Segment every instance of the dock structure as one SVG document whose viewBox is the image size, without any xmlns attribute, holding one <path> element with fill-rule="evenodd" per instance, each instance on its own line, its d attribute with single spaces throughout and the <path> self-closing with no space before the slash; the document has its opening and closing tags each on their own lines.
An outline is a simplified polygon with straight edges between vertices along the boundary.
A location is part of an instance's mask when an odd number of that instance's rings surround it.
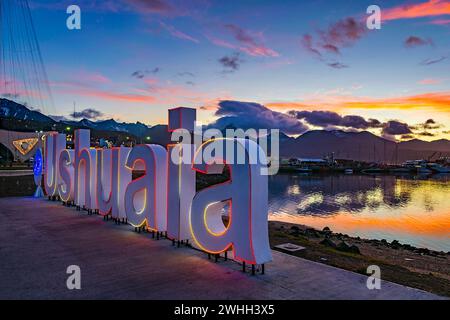
<svg viewBox="0 0 450 320">
<path fill-rule="evenodd" d="M 209 259 L 204 253 L 185 246 L 173 246 L 170 240 L 153 240 L 150 233 L 136 233 L 131 226 L 111 223 L 98 216 L 79 212 L 58 202 L 29 198 L 1 198 L 0 203 L 0 299 L 187 299 L 331 299 L 440 299 L 440 297 L 430 293 L 383 281 L 380 290 L 369 290 L 366 285 L 366 276 L 343 270 L 274 251 L 274 261 L 266 266 L 265 274 L 252 276 L 250 272 L 242 273 L 242 265 L 228 259 Z M 68 276 L 67 267 L 77 265 L 81 270 L 81 290 L 68 290 L 66 284 Z"/>
</svg>

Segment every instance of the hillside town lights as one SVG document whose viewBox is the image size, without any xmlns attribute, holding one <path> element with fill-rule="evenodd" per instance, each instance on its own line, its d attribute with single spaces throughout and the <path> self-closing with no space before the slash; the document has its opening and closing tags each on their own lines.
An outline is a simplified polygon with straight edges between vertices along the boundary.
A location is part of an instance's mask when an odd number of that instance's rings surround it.
<svg viewBox="0 0 450 320">
<path fill-rule="evenodd" d="M 154 232 L 167 234 L 173 241 L 185 241 L 210 254 L 218 254 L 232 250 L 235 260 L 251 265 L 264 264 L 272 260 L 268 236 L 268 184 L 267 175 L 261 174 L 268 161 L 252 161 L 255 154 L 261 157 L 261 148 L 255 141 L 240 138 L 228 139 L 227 143 L 232 142 L 236 153 L 234 157 L 244 154 L 245 162 L 233 161 L 225 164 L 221 162 L 220 156 L 209 157 L 207 161 L 202 156 L 205 150 L 210 151 L 217 139 L 208 140 L 201 146 L 179 143 L 167 145 L 167 150 L 161 146 L 150 144 L 137 145 L 133 148 L 94 149 L 90 147 L 90 131 L 85 129 L 75 130 L 75 150 L 66 150 L 66 138 L 65 134 L 51 133 L 45 137 L 44 166 L 44 190 L 49 197 L 59 197 L 64 202 L 73 203 L 79 208 L 98 212 L 105 217 L 111 216 L 116 219 L 126 221 L 134 227 L 145 227 Z M 181 129 L 193 132 L 196 115 L 196 109 L 178 108 L 169 111 L 169 131 Z M 207 174 L 222 173 L 225 165 L 229 167 L 230 181 L 196 192 L 196 172 Z M 132 179 L 132 170 L 142 170 L 145 174 L 136 180 Z M 222 216 L 228 210 L 228 225 L 223 224 Z"/>
</svg>

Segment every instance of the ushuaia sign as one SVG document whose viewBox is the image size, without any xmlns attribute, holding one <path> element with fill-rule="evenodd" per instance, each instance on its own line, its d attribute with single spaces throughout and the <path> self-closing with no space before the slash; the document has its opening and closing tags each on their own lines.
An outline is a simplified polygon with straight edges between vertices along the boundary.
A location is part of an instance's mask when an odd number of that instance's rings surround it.
<svg viewBox="0 0 450 320">
<path fill-rule="evenodd" d="M 125 220 L 137 229 L 143 227 L 175 241 L 188 241 L 197 248 L 211 254 L 218 254 L 233 250 L 233 259 L 252 265 L 264 264 L 272 260 L 268 236 L 268 184 L 267 175 L 262 173 L 267 168 L 266 161 L 255 161 L 255 157 L 265 157 L 264 151 L 257 143 L 249 139 L 210 139 L 199 146 L 181 142 L 164 147 L 152 144 L 138 145 L 132 148 L 120 147 L 109 149 L 94 149 L 90 147 L 90 130 L 75 130 L 75 150 L 67 150 L 65 134 L 51 133 L 45 137 L 44 164 L 44 190 L 48 197 L 59 197 L 64 202 L 119 220 Z M 169 131 L 183 130 L 192 135 L 197 110 L 188 108 L 178 108 L 169 111 Z M 221 173 L 225 165 L 229 167 L 230 179 L 226 182 L 196 192 L 196 172 L 207 174 Z M 142 170 L 146 173 L 138 179 L 132 180 L 132 170 Z M 226 227 L 222 219 L 224 212 L 228 212 L 229 221 Z"/>
</svg>

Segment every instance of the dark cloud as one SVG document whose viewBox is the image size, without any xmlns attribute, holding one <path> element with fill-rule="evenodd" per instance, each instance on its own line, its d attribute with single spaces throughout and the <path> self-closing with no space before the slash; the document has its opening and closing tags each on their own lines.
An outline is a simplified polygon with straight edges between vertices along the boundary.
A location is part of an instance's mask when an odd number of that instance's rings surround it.
<svg viewBox="0 0 450 320">
<path fill-rule="evenodd" d="M 328 111 L 289 111 L 288 114 L 300 120 L 304 120 L 308 123 L 314 126 L 323 127 L 333 126 L 337 126 L 341 123 L 342 117 L 338 114 L 334 112 Z"/>
<path fill-rule="evenodd" d="M 434 137 L 435 135 L 436 134 L 429 132 L 425 131 L 423 132 L 415 133 L 416 135 L 428 137 Z"/>
<path fill-rule="evenodd" d="M 413 133 L 411 129 L 407 123 L 400 122 L 395 120 L 391 120 L 386 123 L 385 124 L 382 131 L 383 135 L 389 135 L 393 136 L 398 135 L 404 135 L 411 134 Z"/>
<path fill-rule="evenodd" d="M 371 128 L 381 128 L 385 125 L 383 123 L 376 119 L 369 119 L 368 121 Z"/>
<path fill-rule="evenodd" d="M 194 73 L 190 72 L 179 72 L 177 75 L 181 77 L 185 77 L 186 76 L 191 77 L 195 77 Z"/>
<path fill-rule="evenodd" d="M 344 127 L 358 129 L 362 129 L 375 128 L 379 127 L 380 124 L 378 120 L 373 120 L 366 121 L 363 117 L 355 115 L 348 115 L 343 117 L 342 116 L 342 121 L 340 125 Z"/>
<path fill-rule="evenodd" d="M 195 83 L 192 81 L 186 81 L 185 83 L 186 85 L 195 86 Z"/>
<path fill-rule="evenodd" d="M 423 123 L 418 124 L 410 127 L 411 129 L 416 130 L 426 131 L 429 130 L 434 130 L 439 129 L 443 127 L 444 126 L 438 123 L 433 119 L 429 119 Z"/>
<path fill-rule="evenodd" d="M 136 71 L 132 73 L 131 76 L 136 78 L 141 79 L 145 77 L 145 74 L 141 71 Z"/>
<path fill-rule="evenodd" d="M 412 48 L 420 46 L 429 45 L 433 45 L 433 43 L 432 39 L 425 39 L 415 36 L 410 36 L 405 40 L 404 45 L 407 48 Z"/>
<path fill-rule="evenodd" d="M 217 121 L 211 124 L 210 127 L 222 129 L 229 127 L 240 128 L 245 130 L 250 128 L 257 129 L 277 129 L 287 134 L 300 134 L 307 131 L 308 127 L 296 119 L 286 114 L 274 111 L 258 103 L 233 101 L 220 101 L 216 115 L 220 117 Z"/>
<path fill-rule="evenodd" d="M 127 2 L 141 11 L 149 13 L 156 13 L 166 15 L 170 15 L 174 14 L 177 10 L 176 8 L 169 3 L 169 1 L 163 0 L 127 0 Z"/>
<path fill-rule="evenodd" d="M 341 69 L 348 68 L 349 66 L 338 62 L 334 62 L 332 63 L 327 63 L 327 65 L 333 68 L 337 69 Z"/>
<path fill-rule="evenodd" d="M 429 119 L 423 124 L 423 128 L 425 129 L 432 130 L 442 128 L 442 125 L 437 123 L 434 119 Z"/>
<path fill-rule="evenodd" d="M 340 51 L 338 47 L 334 45 L 330 44 L 326 44 L 322 46 L 322 48 L 329 52 L 337 54 L 340 54 Z"/>
<path fill-rule="evenodd" d="M 238 41 L 241 45 L 240 51 L 241 50 L 249 55 L 256 56 L 276 57 L 280 55 L 275 51 L 267 47 L 263 43 L 262 34 L 258 34 L 254 35 L 240 27 L 236 25 L 232 24 L 226 24 L 225 29 L 230 32 L 236 41 Z"/>
<path fill-rule="evenodd" d="M 449 57 L 445 56 L 441 56 L 440 58 L 434 59 L 426 59 L 421 62 L 420 61 L 420 65 L 424 65 L 425 66 L 434 64 L 439 63 L 447 59 Z"/>
<path fill-rule="evenodd" d="M 223 66 L 224 70 L 224 72 L 228 73 L 237 71 L 240 67 L 241 63 L 243 62 L 241 58 L 239 53 L 233 53 L 235 54 L 225 56 L 219 59 L 218 62 Z"/>
<path fill-rule="evenodd" d="M 315 35 L 307 34 L 303 35 L 301 42 L 302 46 L 309 52 L 330 67 L 337 69 L 347 68 L 348 66 L 339 62 L 334 62 L 327 58 L 327 54 L 336 55 L 340 55 L 343 48 L 351 46 L 363 37 L 368 32 L 364 21 L 356 19 L 352 17 L 347 17 L 332 24 L 325 30 L 318 30 Z"/>
<path fill-rule="evenodd" d="M 338 62 L 327 62 L 327 59 L 324 58 L 322 53 L 316 48 L 314 47 L 313 43 L 313 39 L 311 35 L 307 34 L 302 37 L 301 43 L 304 48 L 319 59 L 319 60 L 323 62 L 330 67 L 337 69 L 349 68 L 348 67 L 348 66 L 342 63 Z M 325 50 L 329 52 L 333 52 L 338 54 L 340 53 L 339 49 L 335 46 L 330 44 L 327 44 L 322 46 Z"/>
<path fill-rule="evenodd" d="M 323 47 L 328 46 L 332 46 L 336 48 L 348 47 L 352 45 L 366 34 L 368 30 L 364 21 L 356 19 L 352 17 L 347 17 L 347 18 L 340 20 L 333 24 L 329 26 L 327 30 L 318 32 L 322 43 L 323 43 Z"/>
<path fill-rule="evenodd" d="M 80 112 L 73 112 L 70 116 L 75 119 L 81 119 L 81 118 L 85 119 L 94 120 L 98 118 L 103 116 L 103 113 L 99 111 L 92 108 L 88 108 Z"/>
<path fill-rule="evenodd" d="M 287 113 L 289 115 L 310 125 L 327 129 L 345 128 L 345 130 L 358 131 L 372 129 L 382 129 L 383 136 L 388 137 L 399 135 L 404 135 L 413 134 L 413 127 L 410 127 L 408 124 L 393 120 L 384 123 L 376 119 L 366 119 L 360 116 L 354 115 L 348 115 L 342 116 L 335 112 L 329 111 L 298 111 L 294 110 Z"/>
<path fill-rule="evenodd" d="M 403 135 L 401 136 L 401 140 L 411 140 L 415 138 L 413 135 L 409 134 L 407 135 Z"/>
<path fill-rule="evenodd" d="M 234 36 L 234 38 L 240 42 L 245 43 L 252 45 L 256 45 L 256 39 L 245 30 L 238 26 L 232 24 L 229 24 L 225 25 L 226 30 L 227 28 Z"/>
<path fill-rule="evenodd" d="M 306 34 L 302 36 L 301 42 L 302 46 L 308 51 L 314 55 L 320 58 L 322 58 L 322 55 L 319 50 L 314 47 L 313 43 L 313 39 L 311 35 L 310 34 Z"/>
<path fill-rule="evenodd" d="M 371 119 L 367 120 L 360 116 L 352 115 L 342 116 L 335 112 L 329 111 L 289 111 L 288 114 L 300 120 L 304 120 L 308 124 L 318 127 L 328 128 L 333 127 L 343 127 L 353 129 L 361 129 L 378 128 L 382 127 L 382 123 L 375 119 Z"/>
<path fill-rule="evenodd" d="M 142 79 L 147 75 L 151 74 L 155 74 L 159 72 L 160 72 L 161 69 L 158 67 L 153 68 L 155 69 L 147 70 L 138 70 L 132 73 L 131 76 L 138 79 Z"/>
</svg>

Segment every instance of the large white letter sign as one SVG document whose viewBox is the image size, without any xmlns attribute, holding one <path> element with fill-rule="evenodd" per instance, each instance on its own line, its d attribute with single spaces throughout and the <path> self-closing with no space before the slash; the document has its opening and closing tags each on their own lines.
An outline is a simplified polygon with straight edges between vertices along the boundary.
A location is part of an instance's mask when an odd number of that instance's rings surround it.
<svg viewBox="0 0 450 320">
<path fill-rule="evenodd" d="M 132 180 L 132 171 L 126 168 L 126 161 L 131 148 L 119 147 L 121 148 L 105 149 L 101 149 L 97 151 L 97 182 L 96 186 L 97 190 L 97 205 L 101 215 L 107 215 L 110 213 L 113 218 L 126 218 L 124 200 L 126 187 Z"/>
<path fill-rule="evenodd" d="M 252 264 L 263 264 L 272 260 L 268 234 L 268 185 L 267 176 L 261 174 L 262 163 L 267 163 L 257 159 L 258 153 L 265 154 L 253 140 L 238 139 L 228 140 L 224 139 L 223 142 L 235 144 L 236 150 L 235 155 L 244 152 L 246 156 L 245 164 L 236 164 L 236 159 L 227 159 L 234 160 L 233 164 L 229 164 L 231 179 L 227 182 L 209 187 L 197 193 L 192 202 L 190 214 L 190 223 L 192 230 L 192 235 L 197 245 L 206 252 L 218 254 L 225 251 L 232 247 L 234 252 L 234 259 Z M 212 159 L 206 163 L 203 159 L 202 153 L 208 145 L 216 141 L 211 140 L 201 146 L 196 154 L 193 169 L 207 174 L 220 173 L 217 169 L 222 167 L 212 162 L 216 161 L 220 162 L 224 159 Z M 222 209 L 229 203 L 229 223 L 226 228 L 222 221 Z"/>
<path fill-rule="evenodd" d="M 168 129 L 170 133 L 178 129 L 184 129 L 190 132 L 193 132 L 195 128 L 196 116 L 196 109 L 192 108 L 178 107 L 180 108 L 169 109 L 169 120 Z"/>
<path fill-rule="evenodd" d="M 191 240 L 191 235 L 189 223 L 189 212 L 191 203 L 196 191 L 196 174 L 191 168 L 192 160 L 195 150 L 195 146 L 191 144 L 192 134 L 195 129 L 196 113 L 196 109 L 190 108 L 181 107 L 169 110 L 169 121 L 168 128 L 169 132 L 173 132 L 172 137 L 172 141 L 178 141 L 182 138 L 181 144 L 171 144 L 167 146 L 168 152 L 168 173 L 167 177 L 168 181 L 167 198 L 167 218 L 168 222 L 167 231 L 168 237 L 175 240 Z"/>
<path fill-rule="evenodd" d="M 167 154 L 165 149 L 158 145 L 138 145 L 131 150 L 128 157 L 126 165 L 130 171 L 136 168 L 141 168 L 140 165 L 144 165 L 145 175 L 129 183 L 126 189 L 125 196 L 125 208 L 128 221 L 131 225 L 138 227 L 146 224 L 152 230 L 164 232 L 167 227 L 166 206 L 167 182 L 166 178 L 167 170 Z"/>
<path fill-rule="evenodd" d="M 60 153 L 65 149 L 66 145 L 66 136 L 63 134 L 51 133 L 46 136 L 45 145 L 44 175 L 44 186 L 47 196 L 54 196 L 57 194 L 59 179 L 59 169 L 58 171 L 59 157 Z"/>
<path fill-rule="evenodd" d="M 61 200 L 65 202 L 74 201 L 74 168 L 73 163 L 75 152 L 72 150 L 63 150 L 60 155 L 59 160 L 59 172 L 61 180 L 58 186 L 58 192 Z"/>
<path fill-rule="evenodd" d="M 95 193 L 96 193 L 95 181 L 96 173 L 96 149 L 90 149 L 90 131 L 85 129 L 75 130 L 75 161 L 74 163 L 75 171 L 74 194 L 75 202 L 78 206 L 82 206 L 88 209 L 96 209 Z"/>
<path fill-rule="evenodd" d="M 189 212 L 191 203 L 196 191 L 196 173 L 191 169 L 192 157 L 194 153 L 194 145 L 184 144 L 176 144 L 174 145 L 168 145 L 168 175 L 167 208 L 167 215 L 168 223 L 167 227 L 168 237 L 175 240 L 191 240 L 191 234 L 189 224 Z"/>
</svg>

